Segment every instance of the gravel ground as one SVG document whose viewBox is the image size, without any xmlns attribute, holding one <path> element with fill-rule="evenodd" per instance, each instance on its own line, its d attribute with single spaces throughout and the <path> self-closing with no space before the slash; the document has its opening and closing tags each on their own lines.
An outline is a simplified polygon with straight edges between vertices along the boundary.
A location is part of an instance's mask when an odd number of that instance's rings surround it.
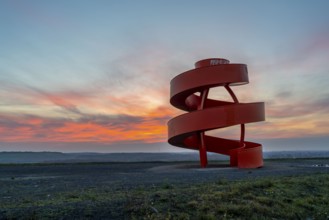
<svg viewBox="0 0 329 220">
<path fill-rule="evenodd" d="M 329 173 L 329 159 L 291 159 L 273 160 L 265 161 L 264 167 L 257 169 L 242 169 L 232 168 L 226 165 L 227 162 L 219 161 L 212 161 L 207 169 L 199 168 L 198 162 L 156 162 L 134 163 L 99 163 L 77 164 L 32 164 L 10 165 L 0 165 L 0 183 L 5 186 L 19 182 L 38 188 L 43 187 L 49 190 L 54 189 L 58 190 L 63 187 L 80 187 L 95 186 L 106 184 L 121 188 L 126 188 L 137 187 L 147 185 L 157 185 L 165 183 L 176 184 L 180 184 L 201 183 L 205 181 L 215 181 L 223 179 L 230 180 L 257 178 L 267 176 L 287 176 L 318 173 Z M 3 187 L 0 194 L 4 192 Z"/>
</svg>

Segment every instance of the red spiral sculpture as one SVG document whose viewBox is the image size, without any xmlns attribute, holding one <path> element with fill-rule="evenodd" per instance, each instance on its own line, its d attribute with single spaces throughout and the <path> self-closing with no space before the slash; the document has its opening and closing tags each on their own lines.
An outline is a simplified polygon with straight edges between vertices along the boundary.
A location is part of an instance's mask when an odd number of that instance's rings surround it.
<svg viewBox="0 0 329 220">
<path fill-rule="evenodd" d="M 207 151 L 226 155 L 230 156 L 230 166 L 236 166 L 239 168 L 257 168 L 263 166 L 262 148 L 261 144 L 245 141 L 245 124 L 265 120 L 264 102 L 250 103 L 240 103 L 232 90 L 229 86 L 246 84 L 249 82 L 247 68 L 246 64 L 231 64 L 225 59 L 215 58 L 202 60 L 195 63 L 195 69 L 190 70 L 180 74 L 171 80 L 170 103 L 175 107 L 188 112 L 172 119 L 168 123 L 168 142 L 172 145 L 184 148 L 199 150 L 201 167 L 207 167 Z M 232 126 L 240 125 L 241 129 L 240 140 L 233 140 L 210 136 L 204 133 L 210 130 Z M 209 88 L 223 86 L 233 99 L 233 102 L 208 99 Z"/>
</svg>

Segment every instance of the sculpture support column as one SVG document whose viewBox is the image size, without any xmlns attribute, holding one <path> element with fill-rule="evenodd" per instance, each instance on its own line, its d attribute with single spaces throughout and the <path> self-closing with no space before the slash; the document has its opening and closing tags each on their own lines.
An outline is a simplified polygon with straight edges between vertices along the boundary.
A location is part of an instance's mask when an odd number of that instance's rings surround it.
<svg viewBox="0 0 329 220">
<path fill-rule="evenodd" d="M 200 141 L 199 151 L 201 167 L 206 167 L 208 163 L 207 158 L 207 152 L 205 142 L 205 133 L 206 132 L 202 131 L 199 133 Z M 207 99 L 209 91 L 209 89 L 204 89 L 201 93 L 201 102 L 199 106 L 198 110 L 200 110 L 204 109 L 206 99 Z"/>
</svg>

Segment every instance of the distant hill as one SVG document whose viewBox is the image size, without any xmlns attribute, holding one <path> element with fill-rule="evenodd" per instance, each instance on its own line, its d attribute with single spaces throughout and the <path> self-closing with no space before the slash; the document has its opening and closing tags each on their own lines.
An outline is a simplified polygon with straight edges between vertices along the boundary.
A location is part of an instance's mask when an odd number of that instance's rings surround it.
<svg viewBox="0 0 329 220">
<path fill-rule="evenodd" d="M 137 162 L 160 161 L 166 162 L 171 161 L 195 161 L 199 159 L 199 155 L 196 153 L 72 153 L 50 152 L 0 152 L 0 163 L 59 163 L 82 162 Z M 224 160 L 229 158 L 222 155 L 214 154 L 209 154 L 209 160 Z"/>
<path fill-rule="evenodd" d="M 175 161 L 199 161 L 199 156 L 197 152 L 185 153 L 72 153 L 50 152 L 0 152 L 0 163 L 4 164 L 7 163 L 61 163 L 84 162 L 143 162 L 160 161 L 164 162 Z M 329 151 L 282 151 L 280 152 L 264 152 L 264 159 L 277 158 L 329 158 Z M 229 156 L 220 155 L 218 154 L 208 153 L 208 160 L 229 160 Z"/>
</svg>

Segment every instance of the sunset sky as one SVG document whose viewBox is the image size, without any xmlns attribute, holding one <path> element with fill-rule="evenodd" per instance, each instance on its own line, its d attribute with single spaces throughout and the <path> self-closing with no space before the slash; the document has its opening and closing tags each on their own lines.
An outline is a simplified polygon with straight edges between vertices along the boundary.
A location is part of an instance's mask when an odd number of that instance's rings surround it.
<svg viewBox="0 0 329 220">
<path fill-rule="evenodd" d="M 217 1 L 213 0 L 197 1 L 149 1 L 106 1 L 60 0 L 56 1 L 32 0 L 0 0 L 0 151 L 22 151 L 103 152 L 120 152 L 143 151 L 164 152 L 181 150 L 167 144 L 167 121 L 172 117 L 183 113 L 169 105 L 169 81 L 178 74 L 193 68 L 196 61 L 211 57 L 221 57 L 229 59 L 233 63 L 244 63 L 248 65 L 250 84 L 232 88 L 241 102 L 265 101 L 267 121 L 246 125 L 246 140 L 256 140 L 263 144 L 265 151 L 281 149 L 299 150 L 299 142 L 305 149 L 328 150 L 329 127 L 329 1 L 278 0 L 274 1 L 251 0 Z M 239 130 L 239 126 L 230 129 L 218 130 L 209 133 L 220 137 L 238 138 Z M 223 87 L 210 91 L 210 97 L 218 99 L 228 99 Z"/>
</svg>

